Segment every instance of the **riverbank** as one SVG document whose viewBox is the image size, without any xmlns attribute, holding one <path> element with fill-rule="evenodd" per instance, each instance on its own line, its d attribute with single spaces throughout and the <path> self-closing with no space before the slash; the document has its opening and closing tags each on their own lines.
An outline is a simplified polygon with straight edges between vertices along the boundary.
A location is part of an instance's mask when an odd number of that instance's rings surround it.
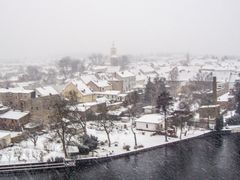
<svg viewBox="0 0 240 180">
<path fill-rule="evenodd" d="M 130 151 L 119 153 L 117 153 L 100 157 L 93 157 L 77 159 L 75 160 L 76 162 L 76 166 L 82 166 L 91 165 L 103 162 L 110 161 L 114 159 L 116 159 L 129 156 L 138 154 L 140 153 L 149 151 L 164 147 L 169 146 L 171 146 L 185 141 L 189 141 L 194 139 L 201 138 L 213 135 L 219 132 L 214 131 L 211 131 L 207 130 L 205 131 L 197 134 L 197 133 L 191 136 L 183 136 L 183 138 L 182 139 L 170 138 L 168 142 L 160 143 L 160 144 L 148 147 L 138 148 L 140 149 L 135 149 Z M 224 134 L 227 134 L 228 134 L 229 130 L 227 133 L 225 131 L 220 133 Z"/>
<path fill-rule="evenodd" d="M 204 133 L 200 134 L 196 134 L 190 137 L 189 136 L 184 138 L 180 140 L 180 139 L 163 143 L 155 146 L 147 147 L 142 148 L 117 154 L 105 156 L 103 157 L 91 157 L 87 158 L 77 159 L 74 160 L 72 165 L 70 166 L 69 167 L 63 164 L 60 168 L 59 166 L 58 169 L 65 170 L 63 169 L 67 170 L 70 168 L 76 168 L 86 166 L 90 166 L 92 165 L 101 163 L 124 157 L 126 157 L 149 151 L 168 146 L 170 147 L 171 146 L 176 145 L 183 142 L 190 141 L 194 139 L 199 139 L 205 137 L 213 136 L 214 135 L 219 134 L 219 132 L 213 131 L 204 131 Z M 55 170 L 53 166 L 47 165 L 47 163 L 32 163 L 31 166 L 26 166 L 25 168 L 19 169 L 15 172 L 14 169 L 10 171 L 6 171 L 6 172 L 0 170 L 0 174 L 4 175 L 5 174 L 19 174 L 27 172 L 32 173 L 38 173 L 42 172 L 42 169 L 36 168 L 31 168 L 34 166 L 39 166 L 40 168 L 40 165 L 45 164 L 46 166 L 45 171 L 51 170 Z M 231 133 L 231 131 L 227 130 L 228 131 L 225 130 L 220 132 L 220 134 L 224 134 L 223 135 Z M 6 168 L 11 169 L 11 166 L 15 168 L 16 168 L 16 165 L 12 164 L 13 165 L 6 165 Z M 1 165 L 1 168 L 5 169 L 5 167 Z"/>
<path fill-rule="evenodd" d="M 130 152 L 123 148 L 125 147 L 123 146 L 129 146 L 129 150 L 131 151 L 135 151 L 134 147 L 135 145 L 135 141 L 133 132 L 131 130 L 131 123 L 127 122 L 128 123 L 122 123 L 116 124 L 118 128 L 119 129 L 113 129 L 111 133 L 110 132 L 111 145 L 109 148 L 108 144 L 108 140 L 105 131 L 97 129 L 98 128 L 91 128 L 87 129 L 88 134 L 89 134 L 93 135 L 97 137 L 100 143 L 99 147 L 94 152 L 87 156 L 95 157 L 103 157 L 112 155 L 116 155 L 128 152 Z M 166 143 L 165 140 L 165 136 L 163 135 L 154 135 L 154 132 L 137 130 L 134 130 L 134 131 L 136 135 L 137 145 L 142 147 L 145 148 L 149 148 L 154 146 L 158 146 Z M 186 129 L 184 128 L 181 135 L 182 139 L 185 139 L 201 135 L 211 131 L 209 131 L 209 130 L 197 128 L 190 128 Z M 168 143 L 178 141 L 180 140 L 180 129 L 178 129 L 177 132 L 177 137 L 168 137 Z M 85 158 L 86 156 L 80 156 L 77 158 Z"/>
</svg>

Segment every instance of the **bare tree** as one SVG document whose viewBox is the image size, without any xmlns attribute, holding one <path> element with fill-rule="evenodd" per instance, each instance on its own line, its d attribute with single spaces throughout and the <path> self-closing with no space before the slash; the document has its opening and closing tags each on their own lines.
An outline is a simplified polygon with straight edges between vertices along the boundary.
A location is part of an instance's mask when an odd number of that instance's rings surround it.
<svg viewBox="0 0 240 180">
<path fill-rule="evenodd" d="M 129 114 L 129 118 L 131 122 L 131 130 L 133 134 L 134 138 L 135 148 L 137 148 L 137 138 L 135 130 L 134 132 L 134 127 L 132 126 L 134 126 L 133 122 L 133 118 L 135 113 L 135 107 L 131 106 L 133 107 L 129 107 L 128 110 Z"/>
<path fill-rule="evenodd" d="M 52 84 L 56 83 L 57 77 L 57 73 L 55 69 L 51 68 L 50 67 L 47 71 L 46 77 L 45 80 L 47 84 Z"/>
<path fill-rule="evenodd" d="M 140 108 L 139 107 L 139 103 L 140 99 L 139 95 L 135 90 L 134 92 L 130 94 L 129 99 L 128 97 L 125 101 L 125 104 L 129 105 L 128 106 L 129 119 L 131 120 L 131 130 L 134 136 L 135 148 L 137 148 L 137 139 L 136 132 L 134 130 L 133 125 L 134 127 L 133 123 L 133 119 L 136 115 L 138 112 Z"/>
<path fill-rule="evenodd" d="M 39 135 L 38 133 L 34 131 L 34 132 L 27 131 L 27 133 L 26 133 L 29 139 L 33 142 L 34 146 L 35 148 L 37 144 L 37 142 Z"/>
<path fill-rule="evenodd" d="M 83 130 L 84 134 L 87 135 L 87 123 L 86 112 L 86 108 L 84 107 L 82 108 L 85 108 L 85 111 L 81 111 L 78 106 L 77 103 L 76 105 L 72 105 L 70 116 L 70 117 L 72 120 L 73 121 L 79 124 Z"/>
<path fill-rule="evenodd" d="M 104 56 L 102 54 L 98 53 L 94 53 L 90 55 L 89 58 L 89 59 L 93 65 L 104 65 Z"/>
<path fill-rule="evenodd" d="M 211 88 L 212 82 L 212 73 L 208 73 L 204 72 L 206 73 L 200 71 L 200 72 L 197 73 L 193 80 L 193 84 L 195 85 L 195 90 L 197 90 L 201 92 L 205 92 L 207 90 L 211 89 L 212 87 Z"/>
<path fill-rule="evenodd" d="M 64 75 L 64 79 L 70 78 L 74 76 L 74 73 L 80 72 L 84 71 L 85 67 L 84 66 L 84 62 L 80 60 L 71 58 L 71 57 L 68 56 L 63 58 L 58 61 L 57 60 L 57 65 L 59 69 L 60 73 Z"/>
<path fill-rule="evenodd" d="M 63 74 L 65 80 L 66 79 L 70 76 L 69 75 L 71 70 L 71 58 L 69 57 L 65 57 L 61 59 L 57 62 L 57 65 L 59 68 L 61 74 Z"/>
<path fill-rule="evenodd" d="M 67 147 L 68 143 L 72 140 L 70 139 L 77 134 L 77 129 L 75 125 L 76 121 L 73 121 L 73 120 L 69 114 L 70 114 L 69 106 L 70 106 L 68 101 L 64 99 L 60 99 L 55 105 L 54 107 L 55 111 L 54 115 L 51 119 L 51 129 L 55 132 L 55 136 L 59 138 L 60 139 L 62 144 L 63 150 L 66 159 L 68 156 L 67 151 Z"/>
<path fill-rule="evenodd" d="M 157 104 L 157 108 L 159 108 L 160 112 L 163 112 L 164 116 L 165 132 L 165 139 L 166 143 L 168 141 L 167 138 L 167 131 L 168 127 L 167 120 L 167 114 L 169 113 L 170 109 L 170 108 L 172 105 L 172 99 L 173 101 L 172 97 L 170 97 L 169 93 L 166 91 L 163 92 L 158 96 L 156 104 Z"/>
<path fill-rule="evenodd" d="M 113 120 L 110 119 L 107 114 L 107 107 L 100 107 L 98 111 L 100 112 L 98 122 L 101 128 L 102 127 L 106 133 L 108 140 L 108 145 L 110 148 L 111 144 L 110 133 L 114 127 L 114 125 Z"/>
<path fill-rule="evenodd" d="M 175 124 L 178 126 L 180 126 L 180 139 L 182 139 L 182 134 L 183 124 L 184 126 L 185 122 L 188 122 L 192 117 L 192 113 L 190 111 L 190 107 L 187 101 L 182 100 L 179 104 L 178 109 L 174 111 L 175 120 Z"/>
<path fill-rule="evenodd" d="M 27 74 L 28 74 L 29 80 L 35 80 L 33 81 L 37 80 L 41 80 L 43 74 L 39 69 L 41 68 L 38 66 L 28 66 L 26 70 Z"/>
</svg>

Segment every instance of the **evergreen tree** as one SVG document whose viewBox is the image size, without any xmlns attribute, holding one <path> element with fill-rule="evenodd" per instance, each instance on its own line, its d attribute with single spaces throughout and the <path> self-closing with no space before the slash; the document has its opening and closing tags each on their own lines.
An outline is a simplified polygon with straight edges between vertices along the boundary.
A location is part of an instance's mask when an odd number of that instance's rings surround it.
<svg viewBox="0 0 240 180">
<path fill-rule="evenodd" d="M 164 115 L 165 131 L 165 139 L 166 143 L 168 141 L 167 138 L 167 114 L 169 113 L 170 109 L 170 108 L 172 105 L 172 99 L 173 101 L 172 97 L 170 97 L 169 93 L 166 91 L 164 91 L 158 96 L 157 101 L 157 109 L 158 107 L 161 113 L 162 111 Z"/>
<path fill-rule="evenodd" d="M 144 101 L 146 104 L 150 104 L 152 102 L 153 96 L 152 98 L 154 91 L 154 85 L 151 81 L 149 77 L 147 84 L 146 85 L 144 97 Z"/>
<path fill-rule="evenodd" d="M 240 82 L 236 82 L 234 86 L 235 86 L 235 91 L 234 91 L 236 106 L 236 113 L 240 114 Z"/>
</svg>

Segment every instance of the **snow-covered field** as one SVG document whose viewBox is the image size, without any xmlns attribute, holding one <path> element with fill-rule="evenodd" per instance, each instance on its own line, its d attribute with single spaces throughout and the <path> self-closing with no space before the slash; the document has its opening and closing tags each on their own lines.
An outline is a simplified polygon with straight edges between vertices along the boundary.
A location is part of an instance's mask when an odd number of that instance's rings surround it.
<svg viewBox="0 0 240 180">
<path fill-rule="evenodd" d="M 43 134 L 45 135 L 39 136 L 36 147 L 34 147 L 32 141 L 28 140 L 7 148 L 0 150 L 0 164 L 20 163 L 33 162 L 37 162 L 46 161 L 52 157 L 64 157 L 62 150 L 62 144 L 56 141 L 49 141 L 50 135 Z M 123 149 L 123 145 L 130 145 L 130 151 L 134 150 L 134 137 L 130 127 L 130 123 L 128 121 L 127 123 L 119 122 L 110 134 L 110 138 L 112 143 L 110 148 L 107 143 L 106 143 L 98 148 L 95 153 L 91 153 L 87 156 L 81 156 L 84 157 L 89 157 L 93 156 L 95 157 L 99 157 L 123 153 L 128 151 Z M 135 130 L 137 137 L 137 145 L 143 145 L 144 148 L 160 145 L 166 143 L 164 135 L 159 135 L 151 136 L 152 132 L 141 131 Z M 107 136 L 104 130 L 98 130 L 92 126 L 93 122 L 89 122 L 87 127 L 87 133 L 98 137 L 99 142 L 103 141 L 104 143 L 107 139 Z M 201 135 L 210 131 L 206 130 L 195 129 L 187 131 L 187 136 L 182 135 L 182 139 L 190 138 Z M 179 138 L 172 138 L 168 137 L 168 143 L 179 141 Z M 178 129 L 178 136 L 180 132 Z"/>
<path fill-rule="evenodd" d="M 34 147 L 33 142 L 29 140 L 21 142 L 16 144 L 12 147 L 5 148 L 0 150 L 0 164 L 21 163 L 30 162 L 34 162 L 47 161 L 49 158 L 54 157 L 63 157 L 62 148 L 60 143 L 52 142 L 52 143 L 48 141 L 49 137 L 50 136 L 44 135 L 40 136 L 39 136 L 36 147 Z"/>
<path fill-rule="evenodd" d="M 104 156 L 118 154 L 126 152 L 128 152 L 122 148 L 125 145 L 130 145 L 130 151 L 135 149 L 134 148 L 135 143 L 134 140 L 134 136 L 130 128 L 130 123 L 118 123 L 117 126 L 121 128 L 119 128 L 110 133 L 110 137 L 112 144 L 110 148 L 106 142 L 104 146 L 99 146 L 100 148 L 96 151 L 95 156 L 99 157 Z M 161 135 L 150 136 L 154 133 L 152 132 L 151 132 L 135 130 L 135 131 L 137 135 L 137 144 L 142 146 L 143 144 L 144 148 L 165 144 L 165 136 Z M 182 139 L 184 139 L 198 136 L 203 134 L 209 132 L 209 130 L 199 129 L 193 129 L 188 131 L 186 136 L 185 137 L 183 133 L 182 135 Z M 106 131 L 98 131 L 94 129 L 88 129 L 88 133 L 97 136 L 99 141 L 103 141 L 104 143 L 107 139 L 107 136 L 105 132 Z M 181 140 L 177 138 L 168 137 L 168 143 Z M 124 129 L 124 124 L 126 124 L 128 129 Z M 178 130 L 178 137 L 180 134 L 180 130 Z"/>
</svg>

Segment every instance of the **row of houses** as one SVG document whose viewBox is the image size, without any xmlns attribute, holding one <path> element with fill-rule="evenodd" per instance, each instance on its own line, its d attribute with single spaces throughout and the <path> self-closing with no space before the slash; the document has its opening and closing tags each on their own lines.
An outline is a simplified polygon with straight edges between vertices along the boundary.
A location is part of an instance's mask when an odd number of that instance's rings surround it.
<svg viewBox="0 0 240 180">
<path fill-rule="evenodd" d="M 54 108 L 55 103 L 61 96 L 69 99 L 73 98 L 83 106 L 85 110 L 90 108 L 94 111 L 97 111 L 97 107 L 103 104 L 115 102 L 120 102 L 124 101 L 126 94 L 122 87 L 128 87 L 124 90 L 132 89 L 133 86 L 134 76 L 128 79 L 130 73 L 125 75 L 124 80 L 120 80 L 120 75 L 117 80 L 117 78 L 112 80 L 115 84 L 110 81 L 100 79 L 95 76 L 95 78 L 91 77 L 88 83 L 86 77 L 81 79 L 75 80 L 71 80 L 63 86 L 59 86 L 54 88 L 51 86 L 40 87 L 33 89 L 29 90 L 22 87 L 8 88 L 0 88 L 0 102 L 2 103 L 2 107 L 0 107 L 0 128 L 6 130 L 16 131 L 20 131 L 29 124 L 48 124 L 49 121 L 54 114 L 55 113 Z"/>
</svg>

